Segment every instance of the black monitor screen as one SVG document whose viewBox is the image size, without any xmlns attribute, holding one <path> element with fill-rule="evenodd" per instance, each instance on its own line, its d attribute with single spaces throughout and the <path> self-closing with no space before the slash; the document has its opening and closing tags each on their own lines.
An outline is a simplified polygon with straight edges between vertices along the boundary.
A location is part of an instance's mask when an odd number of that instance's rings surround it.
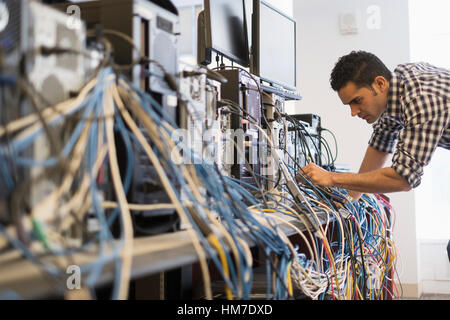
<svg viewBox="0 0 450 320">
<path fill-rule="evenodd" d="M 259 41 L 259 45 L 256 53 L 259 57 L 257 60 L 260 65 L 256 68 L 259 72 L 259 76 L 264 80 L 271 83 L 281 85 L 287 89 L 296 90 L 296 21 L 261 0 L 259 11 Z"/>
<path fill-rule="evenodd" d="M 230 59 L 244 66 L 249 66 L 249 56 L 247 32 L 245 25 L 244 5 L 242 0 L 204 0 L 205 9 L 206 31 L 206 47 L 210 48 Z"/>
</svg>

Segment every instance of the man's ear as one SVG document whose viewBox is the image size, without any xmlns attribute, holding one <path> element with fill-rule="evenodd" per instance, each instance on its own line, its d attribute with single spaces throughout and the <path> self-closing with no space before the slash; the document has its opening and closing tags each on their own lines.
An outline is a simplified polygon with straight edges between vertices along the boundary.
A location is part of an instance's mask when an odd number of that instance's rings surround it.
<svg viewBox="0 0 450 320">
<path fill-rule="evenodd" d="M 385 77 L 381 76 L 377 76 L 374 80 L 374 84 L 381 92 L 385 92 L 389 87 L 389 82 Z"/>
</svg>

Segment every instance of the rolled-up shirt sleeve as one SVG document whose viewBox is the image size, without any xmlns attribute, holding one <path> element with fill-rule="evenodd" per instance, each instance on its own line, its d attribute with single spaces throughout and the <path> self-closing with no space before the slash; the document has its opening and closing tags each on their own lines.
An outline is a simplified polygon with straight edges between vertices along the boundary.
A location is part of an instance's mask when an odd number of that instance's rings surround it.
<svg viewBox="0 0 450 320">
<path fill-rule="evenodd" d="M 407 122 L 404 128 L 399 134 L 395 153 L 392 159 L 392 168 L 401 176 L 405 178 L 410 186 L 414 188 L 420 184 L 423 173 L 423 168 L 429 163 L 441 137 L 446 129 L 449 125 L 449 113 L 448 102 L 444 98 L 432 95 L 418 96 L 410 102 L 405 110 Z"/>
<path fill-rule="evenodd" d="M 386 117 L 381 117 L 373 126 L 373 132 L 371 137 L 369 141 L 369 145 L 375 149 L 379 151 L 389 153 L 393 153 L 398 137 L 399 130 L 403 128 L 398 122 L 393 119 Z"/>
</svg>

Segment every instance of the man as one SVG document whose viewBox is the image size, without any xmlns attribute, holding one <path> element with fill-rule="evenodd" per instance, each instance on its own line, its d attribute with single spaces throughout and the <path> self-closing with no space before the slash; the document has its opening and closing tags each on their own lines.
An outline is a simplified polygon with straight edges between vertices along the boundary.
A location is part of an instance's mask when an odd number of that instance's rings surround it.
<svg viewBox="0 0 450 320">
<path fill-rule="evenodd" d="M 317 185 L 341 187 L 350 190 L 349 195 L 355 200 L 359 199 L 362 193 L 386 193 L 411 190 L 420 184 L 423 169 L 429 162 L 436 147 L 450 148 L 450 70 L 439 68 L 426 63 L 408 64 L 399 65 L 393 73 L 373 54 L 363 51 L 353 52 L 340 58 L 333 69 L 330 80 L 332 88 L 336 91 L 343 104 L 350 106 L 352 116 L 357 116 L 373 126 L 373 132 L 358 174 L 329 172 L 313 164 L 305 166 L 303 170 L 307 178 Z M 390 168 L 384 166 L 389 155 L 396 147 Z"/>
</svg>

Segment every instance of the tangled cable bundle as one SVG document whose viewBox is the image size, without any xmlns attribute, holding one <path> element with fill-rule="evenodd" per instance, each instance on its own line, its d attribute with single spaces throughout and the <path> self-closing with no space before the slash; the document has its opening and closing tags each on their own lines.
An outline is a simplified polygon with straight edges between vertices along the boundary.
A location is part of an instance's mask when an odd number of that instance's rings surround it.
<svg viewBox="0 0 450 320">
<path fill-rule="evenodd" d="M 95 254 L 95 262 L 81 265 L 85 287 L 93 290 L 105 266 L 114 262 L 115 277 L 112 299 L 127 299 L 132 265 L 134 235 L 132 217 L 134 211 L 173 208 L 183 223 L 197 254 L 202 272 L 205 299 L 213 299 L 210 272 L 207 259 L 211 259 L 224 282 L 226 299 L 250 299 L 254 280 L 254 257 L 250 249 L 253 244 L 263 253 L 266 270 L 267 299 L 294 299 L 296 288 L 311 299 L 384 299 L 395 295 L 392 276 L 396 258 L 395 246 L 392 240 L 392 209 L 386 201 L 377 195 L 365 195 L 357 202 L 348 201 L 346 189 L 316 187 L 304 177 L 306 184 L 298 184 L 303 201 L 295 201 L 285 181 L 294 181 L 292 174 L 302 174 L 299 166 L 291 166 L 283 160 L 276 161 L 286 178 L 277 185 L 280 191 L 276 196 L 270 189 L 258 194 L 259 188 L 222 174 L 215 163 L 203 158 L 184 144 L 180 151 L 180 143 L 172 138 L 178 128 L 152 96 L 137 88 L 114 68 L 104 65 L 98 73 L 80 92 L 77 97 L 1 125 L 0 130 L 0 167 L 1 185 L 11 199 L 12 225 L 0 224 L 0 234 L 29 260 L 39 265 L 49 274 L 61 279 L 66 271 L 56 264 L 44 263 L 39 254 L 44 252 L 70 260 L 73 254 L 83 252 Z M 154 168 L 171 203 L 129 203 L 127 199 L 133 168 L 132 142 L 139 146 Z M 36 159 L 29 154 L 38 139 L 49 139 L 55 127 L 64 130 L 63 145 L 53 145 L 46 158 Z M 23 185 L 40 180 L 52 181 L 44 197 L 29 206 L 23 204 L 25 197 Z M 94 216 L 98 222 L 98 230 L 89 241 L 73 241 L 73 230 L 89 216 Z M 115 136 L 120 136 L 125 146 L 127 165 L 121 173 Z M 39 173 L 20 182 L 16 173 L 24 169 L 34 170 Z M 112 223 L 120 224 L 120 236 L 117 240 L 111 232 Z M 300 249 L 286 230 L 299 236 L 305 249 Z M 113 194 L 104 193 L 105 183 L 109 184 Z M 195 161 L 191 164 L 184 161 L 186 154 Z M 266 136 L 269 151 L 273 148 L 270 139 Z M 329 162 L 334 160 L 327 148 Z M 301 231 L 299 225 L 307 226 Z"/>
</svg>

